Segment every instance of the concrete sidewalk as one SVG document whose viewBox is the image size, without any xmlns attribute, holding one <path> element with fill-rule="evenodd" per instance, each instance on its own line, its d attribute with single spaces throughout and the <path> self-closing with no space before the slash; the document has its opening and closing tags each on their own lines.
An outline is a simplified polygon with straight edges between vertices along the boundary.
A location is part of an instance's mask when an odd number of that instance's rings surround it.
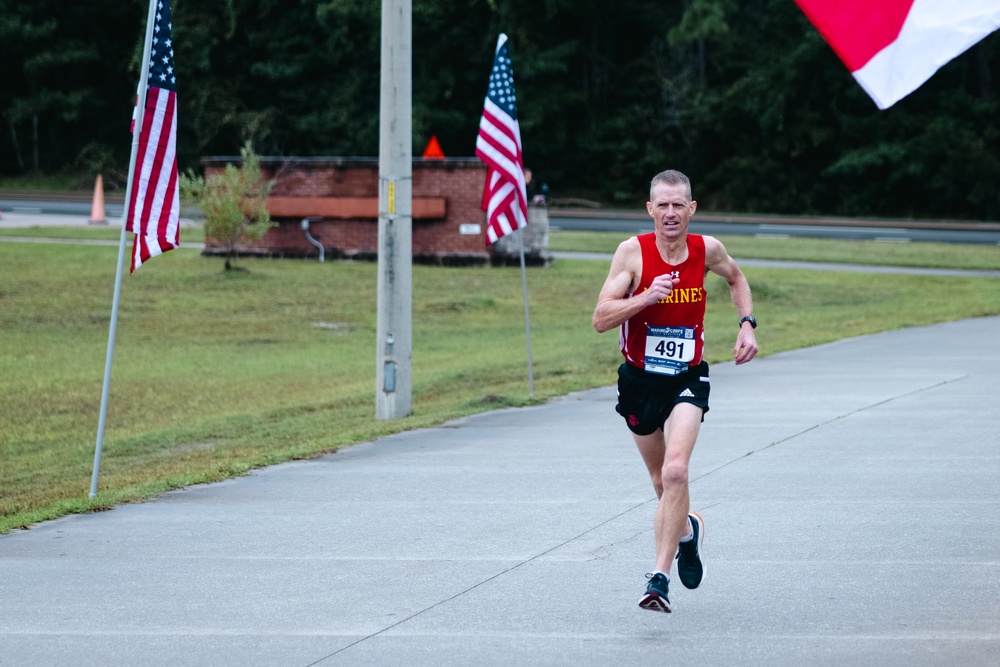
<svg viewBox="0 0 1000 667">
<path fill-rule="evenodd" d="M 669 616 L 637 608 L 653 558 L 653 490 L 624 425 L 614 411 L 614 388 L 583 392 L 533 408 L 503 410 L 350 448 L 321 459 L 275 466 L 236 480 L 166 494 L 148 503 L 54 521 L 0 538 L 0 665 L 406 665 L 410 667 L 453 665 L 1000 665 L 1000 419 L 996 391 L 1000 369 L 1000 318 L 992 317 L 886 333 L 759 359 L 744 367 L 714 366 L 712 406 L 692 461 L 692 506 L 705 517 L 707 578 L 696 592 L 673 584 Z"/>
<path fill-rule="evenodd" d="M 41 213 L 18 209 L 12 210 L 5 208 L 0 210 L 0 233 L 6 228 L 57 227 L 84 227 L 121 229 L 121 205 L 113 213 L 109 209 L 105 223 L 90 223 L 88 214 L 69 212 Z M 180 217 L 180 224 L 182 229 L 198 225 L 198 221 L 188 217 Z"/>
<path fill-rule="evenodd" d="M 15 212 L 0 210 L 0 230 L 7 228 L 54 227 L 67 227 L 92 226 L 96 228 L 109 227 L 120 230 L 120 219 L 109 219 L 106 224 L 91 224 L 87 216 L 79 215 L 55 214 L 39 214 Z"/>
</svg>

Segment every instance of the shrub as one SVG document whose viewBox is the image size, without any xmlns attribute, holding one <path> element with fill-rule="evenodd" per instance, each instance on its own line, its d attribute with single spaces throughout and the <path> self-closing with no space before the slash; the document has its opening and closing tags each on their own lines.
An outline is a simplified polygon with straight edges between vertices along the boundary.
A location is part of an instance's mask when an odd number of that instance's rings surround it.
<svg viewBox="0 0 1000 667">
<path fill-rule="evenodd" d="M 241 166 L 227 164 L 222 174 L 213 174 L 206 179 L 189 171 L 180 178 L 181 197 L 198 207 L 205 216 L 205 234 L 227 247 L 225 270 L 232 270 L 240 246 L 259 241 L 270 227 L 275 226 L 266 207 L 266 201 L 274 185 L 274 180 L 265 179 L 260 167 L 260 160 L 249 141 L 241 149 Z"/>
</svg>

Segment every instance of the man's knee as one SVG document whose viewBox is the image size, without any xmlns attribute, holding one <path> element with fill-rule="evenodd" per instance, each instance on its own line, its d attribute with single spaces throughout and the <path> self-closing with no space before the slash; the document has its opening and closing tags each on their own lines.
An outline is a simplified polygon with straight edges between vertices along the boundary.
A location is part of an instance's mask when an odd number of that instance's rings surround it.
<svg viewBox="0 0 1000 667">
<path fill-rule="evenodd" d="M 688 481 L 688 464 L 679 460 L 667 461 L 661 472 L 661 484 L 664 488 L 668 488 L 679 485 L 686 485 Z"/>
</svg>

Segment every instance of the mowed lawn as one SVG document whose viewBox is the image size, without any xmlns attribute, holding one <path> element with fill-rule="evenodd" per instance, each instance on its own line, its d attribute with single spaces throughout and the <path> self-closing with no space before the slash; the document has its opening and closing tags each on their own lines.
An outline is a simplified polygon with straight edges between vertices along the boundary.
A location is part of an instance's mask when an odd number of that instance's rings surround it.
<svg viewBox="0 0 1000 667">
<path fill-rule="evenodd" d="M 439 424 L 449 419 L 499 407 L 527 405 L 578 390 L 613 384 L 620 357 L 615 331 L 598 336 L 589 323 L 596 298 L 609 266 L 603 261 L 559 260 L 549 267 L 528 269 L 535 396 L 529 396 L 520 268 L 413 267 L 413 415 L 393 422 L 375 420 L 377 267 L 374 263 L 244 259 L 236 272 L 223 272 L 221 259 L 201 257 L 197 250 L 179 249 L 150 261 L 133 275 L 124 278 L 98 497 L 88 498 L 100 407 L 117 247 L 0 242 L 0 533 L 72 512 L 90 511 L 144 499 L 171 488 L 236 476 L 263 465 L 317 455 L 397 431 Z M 748 267 L 763 355 L 883 330 L 1000 313 L 1000 279 L 834 272 Z M 707 329 L 709 362 L 727 363 L 737 325 L 724 281 L 710 275 Z M 1000 269 L 1000 248 L 912 244 L 906 250 L 908 264 L 956 265 Z M 732 240 L 749 257 L 776 253 L 750 239 Z M 859 257 L 887 258 L 894 250 L 887 246 L 871 253 L 864 244 L 853 247 Z M 586 250 L 570 238 L 553 232 L 553 248 Z M 829 261 L 849 261 L 852 246 L 839 242 Z M 823 242 L 812 242 L 802 259 L 814 259 Z"/>
</svg>

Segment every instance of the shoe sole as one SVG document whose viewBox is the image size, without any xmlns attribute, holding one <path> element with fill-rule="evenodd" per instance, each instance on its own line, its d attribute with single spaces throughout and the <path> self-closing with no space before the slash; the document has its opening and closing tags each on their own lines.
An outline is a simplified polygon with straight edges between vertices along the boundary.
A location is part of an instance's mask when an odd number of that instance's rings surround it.
<svg viewBox="0 0 1000 667">
<path fill-rule="evenodd" d="M 671 609 L 667 603 L 662 597 L 655 593 L 648 593 L 639 601 L 639 607 L 647 610 L 667 613 L 671 613 Z"/>
<path fill-rule="evenodd" d="M 699 558 L 701 562 L 702 568 L 701 577 L 694 585 L 690 585 L 681 578 L 681 583 L 687 588 L 692 590 L 698 588 L 704 580 L 706 572 L 704 561 L 701 557 L 704 534 L 704 522 L 701 516 L 695 512 L 690 512 L 689 514 L 697 519 L 698 523 L 698 529 L 697 546 Z"/>
</svg>

